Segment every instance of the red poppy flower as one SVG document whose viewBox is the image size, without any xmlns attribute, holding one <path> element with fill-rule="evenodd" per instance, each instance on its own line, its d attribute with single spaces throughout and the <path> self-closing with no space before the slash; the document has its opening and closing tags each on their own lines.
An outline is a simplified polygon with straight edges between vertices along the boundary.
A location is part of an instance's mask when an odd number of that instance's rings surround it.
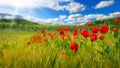
<svg viewBox="0 0 120 68">
<path fill-rule="evenodd" d="M 74 28 L 74 32 L 77 33 L 78 33 L 78 29 L 76 28 Z"/>
<path fill-rule="evenodd" d="M 45 33 L 45 30 L 41 30 L 41 33 Z"/>
<path fill-rule="evenodd" d="M 53 34 L 52 33 L 48 33 L 49 38 L 52 40 L 53 38 Z"/>
<path fill-rule="evenodd" d="M 41 36 L 40 38 L 40 35 L 33 35 L 32 38 L 34 41 L 40 40 Z"/>
<path fill-rule="evenodd" d="M 109 27 L 105 25 L 103 25 L 102 27 L 101 25 L 100 31 L 104 34 L 105 34 L 109 31 Z"/>
<path fill-rule="evenodd" d="M 78 33 L 77 32 L 73 32 L 73 36 L 76 37 L 78 37 Z"/>
<path fill-rule="evenodd" d="M 71 39 L 71 37 L 68 33 L 67 38 L 70 39 Z"/>
<path fill-rule="evenodd" d="M 82 29 L 80 32 L 81 35 L 83 35 L 85 31 L 88 31 L 86 29 Z"/>
<path fill-rule="evenodd" d="M 75 54 L 78 49 L 78 44 L 75 42 L 71 42 L 70 47 L 70 49 L 74 51 Z"/>
<path fill-rule="evenodd" d="M 65 27 L 64 31 L 67 32 L 69 32 L 69 28 L 67 27 Z"/>
<path fill-rule="evenodd" d="M 93 32 L 90 36 L 91 43 L 92 42 L 93 42 L 97 40 L 97 35 L 94 33 Z"/>
<path fill-rule="evenodd" d="M 90 22 L 89 21 L 88 26 L 92 26 L 92 22 Z"/>
<path fill-rule="evenodd" d="M 44 38 L 44 37 L 40 39 L 40 43 L 41 41 L 42 43 L 46 41 L 47 41 L 46 38 Z"/>
<path fill-rule="evenodd" d="M 99 29 L 95 27 L 93 27 L 92 30 L 93 33 L 98 33 L 99 31 Z"/>
<path fill-rule="evenodd" d="M 114 32 L 118 32 L 118 27 L 117 29 L 116 27 L 112 29 Z"/>
<path fill-rule="evenodd" d="M 115 23 L 119 23 L 120 21 L 120 19 L 116 18 L 114 21 Z"/>
<path fill-rule="evenodd" d="M 53 35 L 48 36 L 51 38 L 49 39 L 53 39 Z"/>
<path fill-rule="evenodd" d="M 99 39 L 102 40 L 104 39 L 104 36 L 100 36 Z"/>
<path fill-rule="evenodd" d="M 61 29 L 58 31 L 60 35 L 64 35 L 64 30 Z"/>
<path fill-rule="evenodd" d="M 88 36 L 89 38 L 89 34 L 88 31 L 85 31 L 83 35 L 83 36 L 87 38 Z"/>
<path fill-rule="evenodd" d="M 85 37 L 89 37 L 89 33 L 86 29 L 82 29 L 80 32 L 82 36 L 83 35 Z"/>
<path fill-rule="evenodd" d="M 49 33 L 48 32 L 48 36 L 51 36 L 53 34 Z"/>
<path fill-rule="evenodd" d="M 63 42 L 65 39 L 65 37 L 63 35 L 61 39 Z"/>
</svg>

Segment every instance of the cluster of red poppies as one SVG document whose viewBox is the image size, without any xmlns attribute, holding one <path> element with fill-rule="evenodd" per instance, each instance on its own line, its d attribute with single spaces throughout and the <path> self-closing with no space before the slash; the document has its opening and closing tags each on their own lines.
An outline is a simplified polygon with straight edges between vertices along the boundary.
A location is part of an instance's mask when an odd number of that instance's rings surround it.
<svg viewBox="0 0 120 68">
<path fill-rule="evenodd" d="M 65 32 L 69 32 L 69 28 L 67 27 L 63 28 L 65 29 L 58 28 L 57 30 L 60 35 L 64 35 Z"/>
<path fill-rule="evenodd" d="M 99 36 L 99 34 L 100 32 L 104 34 L 105 34 L 109 31 L 109 27 L 105 25 L 104 25 L 99 28 L 101 29 L 94 27 L 92 27 L 91 31 L 92 29 L 92 33 L 88 32 L 88 30 L 84 28 L 82 30 L 81 28 L 80 34 L 86 38 L 90 37 L 91 42 L 95 41 L 96 40 L 97 40 L 98 35 L 99 37 L 99 39 L 103 40 L 104 38 L 103 34 L 102 36 Z M 76 54 L 76 52 L 78 49 L 78 44 L 75 42 L 71 42 L 70 47 L 70 49 L 74 51 Z M 78 37 L 78 29 L 75 29 L 73 33 L 74 37 Z M 88 23 L 88 26 L 92 26 L 92 23 Z"/>
<path fill-rule="evenodd" d="M 96 40 L 97 40 L 98 35 L 99 37 L 100 32 L 103 34 L 105 34 L 109 31 L 109 27 L 105 25 L 103 25 L 99 28 L 95 27 L 91 27 L 93 28 L 91 29 L 92 33 L 88 32 L 86 28 L 85 30 L 85 28 L 80 31 L 80 34 L 84 36 L 85 38 L 90 37 L 91 42 L 95 41 Z M 104 36 L 100 36 L 99 38 L 102 40 L 104 39 Z M 89 24 L 89 23 L 88 22 L 88 24 Z"/>
<path fill-rule="evenodd" d="M 96 40 L 97 40 L 98 35 L 99 37 L 99 39 L 102 40 L 104 39 L 104 34 L 107 34 L 110 29 L 107 25 L 103 25 L 99 28 L 95 27 L 93 27 L 91 21 L 90 23 L 89 21 L 88 26 L 93 28 L 91 28 L 92 33 L 88 32 L 88 30 L 84 28 L 82 30 L 81 28 L 80 34 L 85 37 L 85 38 L 90 37 L 90 41 L 93 42 Z M 78 44 L 75 42 L 71 42 L 70 47 L 70 49 L 74 51 L 76 54 L 76 52 L 78 49 Z M 73 33 L 73 34 L 76 38 L 78 35 L 78 29 L 75 29 Z M 118 32 L 118 28 L 116 27 L 115 27 L 111 29 L 115 32 Z M 120 21 L 120 19 L 115 19 L 114 21 L 115 23 L 119 23 Z M 103 34 L 101 35 L 99 36 L 100 32 L 101 33 Z"/>
<path fill-rule="evenodd" d="M 70 31 L 68 27 L 63 28 L 65 29 L 59 28 L 57 29 L 58 33 L 61 37 L 61 41 L 64 41 L 66 38 L 70 40 L 71 40 L 73 35 L 74 39 L 78 38 L 79 36 L 77 35 L 81 34 L 81 35 L 86 38 L 90 38 L 90 41 L 93 42 L 97 40 L 99 37 L 100 40 L 104 40 L 105 36 L 103 35 L 106 34 L 109 32 L 110 29 L 111 28 L 106 25 L 103 25 L 98 28 L 99 27 L 94 27 L 92 24 L 92 22 L 90 22 L 86 25 L 88 25 L 89 28 L 90 26 L 91 31 L 89 31 L 85 28 L 82 28 L 80 31 L 78 28 L 74 28 L 74 30 L 71 36 L 70 32 L 69 34 Z M 45 30 L 41 30 L 40 32 L 42 33 L 42 38 L 41 35 L 33 35 L 32 37 L 32 41 L 27 43 L 29 44 L 27 45 L 30 45 L 32 43 L 38 42 L 39 39 L 39 42 L 43 42 L 47 41 L 47 39 Z M 70 49 L 74 51 L 76 53 L 78 49 L 78 44 L 75 42 L 71 42 L 70 45 Z M 55 37 L 56 35 L 56 32 L 51 32 L 50 34 L 50 31 L 47 35 L 52 41 Z M 115 32 L 118 32 L 118 28 L 116 27 L 115 27 L 111 29 Z M 115 23 L 119 23 L 120 21 L 120 19 L 115 19 L 114 21 Z"/>
</svg>

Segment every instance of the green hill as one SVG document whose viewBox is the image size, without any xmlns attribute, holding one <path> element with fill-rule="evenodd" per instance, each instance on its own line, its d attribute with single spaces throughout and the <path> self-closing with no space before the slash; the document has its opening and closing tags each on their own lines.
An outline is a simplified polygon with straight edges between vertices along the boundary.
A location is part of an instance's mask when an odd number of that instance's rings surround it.
<svg viewBox="0 0 120 68">
<path fill-rule="evenodd" d="M 34 30 L 35 31 L 43 29 L 48 30 L 56 30 L 58 27 L 63 28 L 67 26 L 71 29 L 76 28 L 84 28 L 85 27 L 86 29 L 87 23 L 83 25 L 51 25 L 45 24 L 47 25 L 43 24 L 39 24 L 35 22 L 27 21 L 29 20 L 19 19 L 13 19 L 15 20 L 7 19 L 0 19 L 0 28 L 1 30 L 6 29 L 22 30 Z M 115 27 L 119 27 L 119 25 L 116 25 L 112 22 L 114 22 L 114 18 L 110 18 L 110 19 L 99 20 L 91 22 L 93 23 L 93 25 L 97 26 L 95 27 L 102 25 L 100 24 L 105 24 L 111 26 L 112 27 L 117 26 Z"/>
</svg>

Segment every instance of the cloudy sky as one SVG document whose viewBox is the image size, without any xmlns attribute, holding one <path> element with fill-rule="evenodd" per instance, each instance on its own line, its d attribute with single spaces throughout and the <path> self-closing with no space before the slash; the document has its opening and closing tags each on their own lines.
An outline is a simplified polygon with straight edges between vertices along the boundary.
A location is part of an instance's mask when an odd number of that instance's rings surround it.
<svg viewBox="0 0 120 68">
<path fill-rule="evenodd" d="M 120 16 L 120 0 L 0 0 L 0 13 L 5 13 L 12 14 L 13 16 L 17 14 L 17 15 L 21 15 L 22 16 L 26 19 L 39 22 L 40 21 L 45 23 L 60 24 L 71 24 L 82 23 L 95 20 L 103 19 L 113 17 L 113 15 L 116 16 Z M 4 18 L 13 18 L 8 16 L 7 16 Z"/>
</svg>

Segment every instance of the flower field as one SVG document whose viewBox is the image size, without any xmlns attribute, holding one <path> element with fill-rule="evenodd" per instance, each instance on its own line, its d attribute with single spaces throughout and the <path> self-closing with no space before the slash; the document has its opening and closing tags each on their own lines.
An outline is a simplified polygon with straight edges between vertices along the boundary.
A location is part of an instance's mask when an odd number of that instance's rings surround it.
<svg viewBox="0 0 120 68">
<path fill-rule="evenodd" d="M 120 66 L 120 19 L 115 19 L 111 21 L 107 21 L 103 23 L 101 21 L 100 23 L 94 22 L 89 22 L 83 27 L 80 26 L 74 27 L 71 29 L 70 28 L 72 27 L 68 26 L 62 27 L 58 27 L 54 30 L 50 30 L 42 29 L 38 31 L 14 30 L 13 31 L 7 30 L 0 30 L 0 68 L 119 68 Z"/>
</svg>

